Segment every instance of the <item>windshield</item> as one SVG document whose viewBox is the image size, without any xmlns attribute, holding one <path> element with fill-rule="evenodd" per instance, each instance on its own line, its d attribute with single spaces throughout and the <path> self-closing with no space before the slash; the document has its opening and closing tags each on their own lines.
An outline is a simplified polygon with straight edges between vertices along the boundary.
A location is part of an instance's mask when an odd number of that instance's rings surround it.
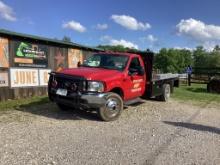
<svg viewBox="0 0 220 165">
<path fill-rule="evenodd" d="M 91 67 L 95 67 L 107 69 L 113 69 L 117 70 L 122 71 L 125 69 L 128 59 L 128 57 L 127 56 L 119 55 L 103 54 L 94 54 L 86 60 L 84 62 L 82 66 Z"/>
</svg>

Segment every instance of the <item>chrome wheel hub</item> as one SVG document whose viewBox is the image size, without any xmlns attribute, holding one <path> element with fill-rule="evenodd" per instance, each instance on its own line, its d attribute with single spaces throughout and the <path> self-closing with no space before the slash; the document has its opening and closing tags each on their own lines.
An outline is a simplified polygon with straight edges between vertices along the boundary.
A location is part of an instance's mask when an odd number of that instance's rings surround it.
<svg viewBox="0 0 220 165">
<path fill-rule="evenodd" d="M 110 99 L 109 99 L 106 104 L 106 106 L 108 110 L 113 111 L 117 109 L 117 105 L 118 105 L 116 100 Z"/>
<path fill-rule="evenodd" d="M 170 96 L 170 88 L 166 88 L 165 91 L 166 96 L 169 98 Z"/>
</svg>

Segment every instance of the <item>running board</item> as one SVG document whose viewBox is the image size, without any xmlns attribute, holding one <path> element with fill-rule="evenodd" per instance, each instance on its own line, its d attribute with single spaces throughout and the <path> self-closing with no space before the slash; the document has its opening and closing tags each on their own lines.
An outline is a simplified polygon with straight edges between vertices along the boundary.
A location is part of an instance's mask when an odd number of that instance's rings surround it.
<svg viewBox="0 0 220 165">
<path fill-rule="evenodd" d="M 143 102 L 143 100 L 139 97 L 136 98 L 131 100 L 129 100 L 124 102 L 124 105 L 127 106 L 134 104 Z"/>
</svg>

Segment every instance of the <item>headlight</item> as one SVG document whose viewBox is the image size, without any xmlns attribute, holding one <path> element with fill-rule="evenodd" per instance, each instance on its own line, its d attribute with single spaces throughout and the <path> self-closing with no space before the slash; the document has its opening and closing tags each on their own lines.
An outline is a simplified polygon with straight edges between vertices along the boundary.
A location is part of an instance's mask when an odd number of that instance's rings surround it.
<svg viewBox="0 0 220 165">
<path fill-rule="evenodd" d="M 92 81 L 88 81 L 88 89 L 86 89 L 90 92 L 103 92 L 104 90 L 104 84 L 102 82 Z"/>
</svg>

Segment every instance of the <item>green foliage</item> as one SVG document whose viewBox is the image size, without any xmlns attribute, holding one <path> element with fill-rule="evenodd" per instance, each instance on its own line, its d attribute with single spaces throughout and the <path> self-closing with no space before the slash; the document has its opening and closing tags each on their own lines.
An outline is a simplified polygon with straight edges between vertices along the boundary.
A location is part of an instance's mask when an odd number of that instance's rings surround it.
<svg viewBox="0 0 220 165">
<path fill-rule="evenodd" d="M 64 36 L 62 40 L 63 41 L 68 43 L 71 42 L 71 38 L 67 36 Z"/>
<path fill-rule="evenodd" d="M 0 102 L 0 112 L 3 111 L 12 109 L 16 109 L 16 108 L 29 105 L 30 107 L 33 106 L 39 105 L 42 104 L 48 103 L 49 101 L 47 96 L 37 96 L 33 97 L 24 99 L 15 100 L 11 100 Z"/>
<path fill-rule="evenodd" d="M 197 47 L 195 51 L 193 53 L 194 63 L 194 67 L 211 68 L 220 67 L 220 49 L 218 45 L 214 48 L 214 50 L 210 52 L 209 52 L 205 50 L 202 46 Z"/>
<path fill-rule="evenodd" d="M 138 50 L 136 49 L 128 48 L 121 45 L 114 46 L 110 45 L 101 45 L 97 46 L 97 48 L 107 51 L 121 52 L 136 51 Z"/>
<path fill-rule="evenodd" d="M 167 48 L 163 48 L 158 52 L 160 53 L 155 54 L 154 63 L 154 67 L 155 69 L 159 69 L 162 73 L 169 73 L 167 72 L 174 73 L 184 73 L 188 65 L 195 67 L 211 68 L 220 67 L 220 47 L 217 45 L 214 49 L 214 50 L 210 52 L 206 50 L 201 46 L 199 46 L 193 51 L 192 51 L 185 49 L 176 49 L 172 48 L 168 49 Z M 139 50 L 128 48 L 126 48 L 121 45 L 114 46 L 108 45 L 100 45 L 96 48 L 99 48 L 106 51 L 123 52 L 127 52 L 131 51 L 134 52 Z"/>
<path fill-rule="evenodd" d="M 202 67 L 202 66 L 204 67 L 208 67 L 210 62 L 209 59 L 209 55 L 207 51 L 201 46 L 199 46 L 196 48 L 197 49 L 193 51 L 194 65 L 194 67 Z"/>
<path fill-rule="evenodd" d="M 216 46 L 214 50 L 210 53 L 209 60 L 209 66 L 207 67 L 215 68 L 216 67 L 220 67 L 220 50 L 219 46 Z"/>
<path fill-rule="evenodd" d="M 184 71 L 187 66 L 192 64 L 192 53 L 188 50 L 184 49 L 178 50 L 180 49 L 170 49 L 162 48 L 158 54 L 156 54 L 154 62 L 154 68 L 157 69 L 161 70 L 161 72 L 165 73 L 169 72 L 174 73 L 180 73 L 184 72 Z"/>
<path fill-rule="evenodd" d="M 213 68 L 220 67 L 220 47 L 216 46 L 213 51 L 209 51 L 205 50 L 202 46 L 198 46 L 194 51 L 190 51 L 185 49 L 170 49 L 162 48 L 158 54 L 155 57 L 154 65 L 155 69 L 157 69 L 161 70 L 161 72 L 165 73 L 169 72 L 174 73 L 183 73 L 188 65 L 190 65 L 194 67 L 203 68 Z"/>
</svg>

